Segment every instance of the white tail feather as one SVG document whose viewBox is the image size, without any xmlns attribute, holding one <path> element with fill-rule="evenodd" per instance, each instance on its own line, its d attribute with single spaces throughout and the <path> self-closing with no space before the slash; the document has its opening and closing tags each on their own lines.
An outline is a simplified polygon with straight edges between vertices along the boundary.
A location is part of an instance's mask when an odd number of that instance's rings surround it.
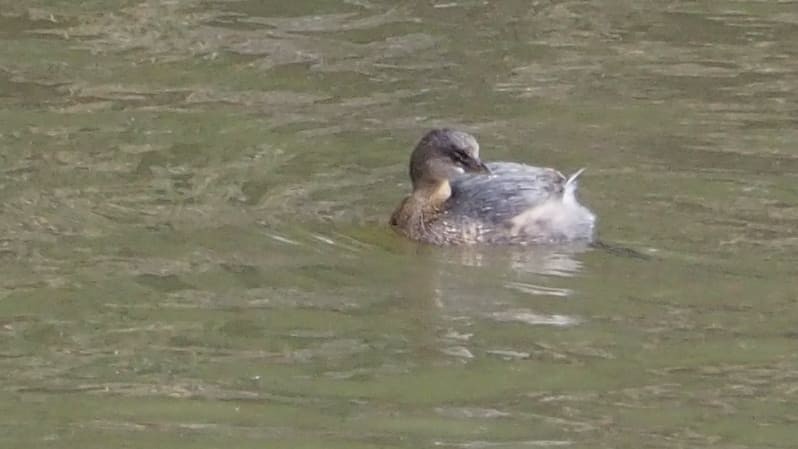
<svg viewBox="0 0 798 449">
<path fill-rule="evenodd" d="M 578 187 L 578 179 L 581 174 L 585 171 L 585 168 L 581 168 L 567 179 L 564 186 L 563 197 L 564 202 L 569 202 L 577 203 L 575 194 Z"/>
<path fill-rule="evenodd" d="M 574 189 L 578 183 L 578 178 L 585 170 L 585 168 L 581 168 L 576 172 L 568 178 L 565 184 L 565 188 L 566 190 L 573 184 L 575 184 Z"/>
</svg>

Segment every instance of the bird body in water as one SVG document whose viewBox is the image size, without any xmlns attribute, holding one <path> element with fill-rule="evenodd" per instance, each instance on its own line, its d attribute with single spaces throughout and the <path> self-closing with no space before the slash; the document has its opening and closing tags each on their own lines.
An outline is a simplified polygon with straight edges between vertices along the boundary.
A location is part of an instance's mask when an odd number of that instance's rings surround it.
<svg viewBox="0 0 798 449">
<path fill-rule="evenodd" d="M 471 244 L 475 243 L 524 245 L 581 242 L 590 243 L 594 240 L 595 215 L 577 201 L 576 194 L 581 169 L 568 178 L 554 169 L 507 162 L 483 163 L 479 158 L 479 145 L 474 137 L 464 132 L 446 129 L 437 129 L 429 132 L 422 138 L 411 155 L 410 172 L 413 190 L 393 213 L 390 223 L 395 230 L 413 240 L 440 245 Z"/>
</svg>

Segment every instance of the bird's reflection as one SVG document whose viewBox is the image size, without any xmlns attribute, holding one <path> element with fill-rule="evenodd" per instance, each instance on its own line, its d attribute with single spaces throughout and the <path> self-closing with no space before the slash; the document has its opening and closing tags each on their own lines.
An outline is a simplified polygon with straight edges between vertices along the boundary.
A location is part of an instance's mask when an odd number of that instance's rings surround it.
<svg viewBox="0 0 798 449">
<path fill-rule="evenodd" d="M 574 292 L 569 279 L 578 275 L 582 268 L 581 256 L 589 247 L 521 248 L 497 247 L 491 248 L 469 247 L 444 248 L 428 246 L 416 246 L 408 249 L 408 264 L 401 290 L 404 311 L 414 317 L 408 319 L 417 325 L 415 342 L 428 350 L 465 360 L 476 357 L 471 344 L 472 337 L 479 334 L 481 328 L 499 323 L 520 323 L 531 326 L 567 327 L 577 325 L 582 321 L 579 317 L 557 312 L 557 303 L 551 303 L 550 299 L 570 297 Z M 495 350 L 512 350 L 512 348 L 489 348 L 488 352 Z"/>
</svg>

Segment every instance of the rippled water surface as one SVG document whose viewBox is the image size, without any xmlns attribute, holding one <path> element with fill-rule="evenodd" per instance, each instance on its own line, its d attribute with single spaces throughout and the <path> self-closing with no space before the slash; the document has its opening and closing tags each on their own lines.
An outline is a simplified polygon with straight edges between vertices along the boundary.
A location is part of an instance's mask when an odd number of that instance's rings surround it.
<svg viewBox="0 0 798 449">
<path fill-rule="evenodd" d="M 0 2 L 0 447 L 37 448 L 161 447 L 166 448 L 796 448 L 798 434 L 798 1 L 384 1 L 124 0 Z M 426 128 L 443 125 L 460 127 L 478 136 L 485 160 L 520 160 L 571 171 L 586 165 L 581 197 L 599 214 L 602 239 L 650 256 L 645 260 L 623 251 L 553 249 L 419 247 L 392 234 L 386 218 L 408 189 L 406 167 L 409 151 Z"/>
</svg>

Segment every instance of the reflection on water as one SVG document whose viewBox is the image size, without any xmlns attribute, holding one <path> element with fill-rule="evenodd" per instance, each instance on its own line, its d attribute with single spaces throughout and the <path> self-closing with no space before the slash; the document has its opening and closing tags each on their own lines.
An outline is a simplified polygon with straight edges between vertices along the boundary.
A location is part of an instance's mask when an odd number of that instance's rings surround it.
<svg viewBox="0 0 798 449">
<path fill-rule="evenodd" d="M 33 2 L 0 4 L 0 446 L 5 447 L 409 447 L 657 447 L 792 448 L 795 440 L 798 363 L 795 355 L 798 152 L 798 16 L 794 2 L 542 2 L 226 1 Z M 597 215 L 605 248 L 435 248 L 407 242 L 387 229 L 387 217 L 409 188 L 405 166 L 412 146 L 427 128 L 443 125 L 463 128 L 479 137 L 485 160 L 516 160 L 568 170 L 588 166 L 580 193 Z"/>
</svg>

